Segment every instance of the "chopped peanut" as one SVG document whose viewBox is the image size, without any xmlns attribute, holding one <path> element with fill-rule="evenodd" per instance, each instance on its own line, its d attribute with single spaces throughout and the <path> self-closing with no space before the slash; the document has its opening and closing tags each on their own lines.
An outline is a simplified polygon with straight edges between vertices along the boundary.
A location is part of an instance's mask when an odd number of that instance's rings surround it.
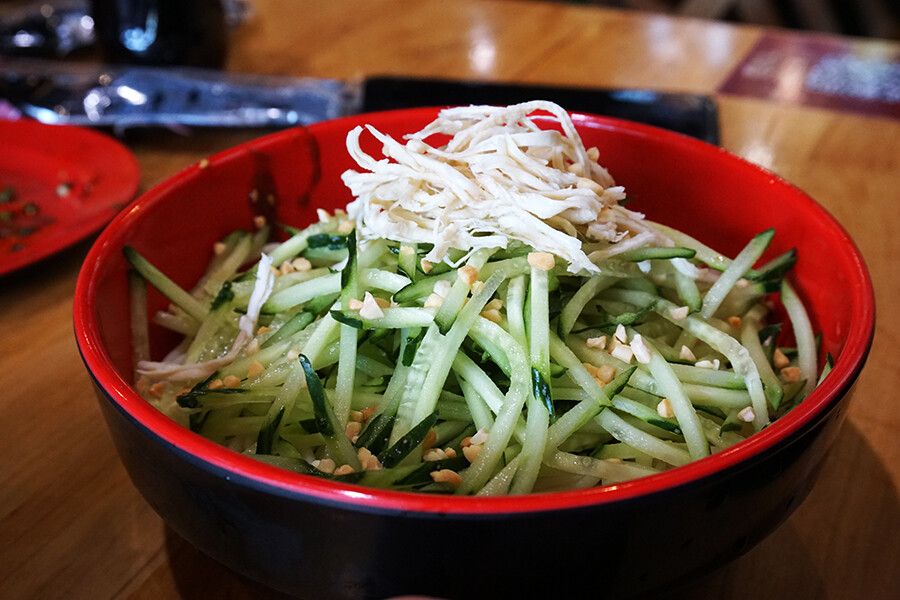
<svg viewBox="0 0 900 600">
<path fill-rule="evenodd" d="M 260 326 L 257 331 L 257 335 L 262 335 L 271 331 L 272 330 L 270 327 L 266 326 Z"/>
<path fill-rule="evenodd" d="M 469 445 L 462 448 L 462 452 L 465 457 L 470 463 L 474 462 L 474 461 L 480 452 L 483 446 L 481 445 Z"/>
<path fill-rule="evenodd" d="M 361 421 L 365 422 L 369 420 L 376 409 L 377 411 L 377 405 L 373 405 L 373 406 L 362 409 L 361 413 L 362 417 Z"/>
<path fill-rule="evenodd" d="M 352 421 L 347 424 L 345 431 L 346 436 L 352 441 L 355 442 L 358 437 L 359 433 L 361 432 L 362 426 L 360 422 Z"/>
<path fill-rule="evenodd" d="M 225 388 L 233 389 L 240 387 L 241 381 L 237 376 L 229 375 L 222 379 Z"/>
<path fill-rule="evenodd" d="M 249 366 L 247 374 L 249 378 L 254 378 L 259 375 L 265 370 L 262 364 L 254 359 Z"/>
<path fill-rule="evenodd" d="M 381 306 L 376 301 L 373 295 L 367 291 L 364 296 L 362 306 L 359 310 L 359 317 L 370 320 L 384 317 L 384 313 Z"/>
<path fill-rule="evenodd" d="M 215 255 L 221 255 L 226 251 L 227 247 L 226 243 L 220 242 L 216 242 L 213 246 L 213 251 Z"/>
<path fill-rule="evenodd" d="M 433 264 L 429 261 L 423 258 L 420 262 L 420 265 L 424 273 L 427 274 L 433 269 Z"/>
<path fill-rule="evenodd" d="M 295 271 L 304 272 L 310 271 L 312 268 L 312 264 L 307 258 L 303 257 L 297 257 L 290 263 Z"/>
<path fill-rule="evenodd" d="M 457 456 L 457 452 L 452 448 L 448 447 L 443 450 L 443 451 L 448 459 L 451 459 L 456 457 Z"/>
<path fill-rule="evenodd" d="M 344 464 L 334 470 L 333 475 L 344 475 L 349 474 L 355 472 L 354 468 L 348 464 Z"/>
<path fill-rule="evenodd" d="M 611 355 L 616 358 L 623 361 L 623 362 L 630 363 L 634 353 L 630 347 L 626 345 L 622 344 L 617 346 L 612 350 Z"/>
<path fill-rule="evenodd" d="M 323 472 L 331 474 L 335 471 L 336 465 L 334 461 L 330 458 L 326 458 L 312 462 L 313 466 Z"/>
<path fill-rule="evenodd" d="M 158 398 L 162 396 L 164 391 L 165 386 L 163 382 L 156 382 L 149 387 L 149 391 L 153 396 Z"/>
<path fill-rule="evenodd" d="M 587 339 L 586 342 L 587 347 L 597 349 L 604 350 L 607 344 L 607 340 L 606 336 L 601 336 L 597 337 L 592 337 Z"/>
<path fill-rule="evenodd" d="M 679 307 L 670 309 L 669 314 L 673 320 L 683 320 L 688 316 L 689 312 L 689 307 L 685 306 L 681 306 Z"/>
<path fill-rule="evenodd" d="M 299 350 L 295 349 L 291 349 L 287 352 L 286 357 L 287 359 L 292 361 L 293 360 L 297 360 L 301 354 Z"/>
<path fill-rule="evenodd" d="M 294 267 L 290 261 L 284 260 L 278 269 L 281 275 L 284 275 L 289 273 L 294 272 Z"/>
<path fill-rule="evenodd" d="M 475 283 L 478 279 L 479 272 L 476 268 L 470 265 L 465 265 L 458 270 L 458 277 L 463 280 L 466 284 L 470 286 Z"/>
<path fill-rule="evenodd" d="M 668 398 L 663 398 L 657 405 L 656 409 L 659 416 L 663 418 L 671 418 L 675 416 L 674 411 Z"/>
<path fill-rule="evenodd" d="M 487 441 L 489 434 L 487 430 L 483 429 L 479 429 L 471 438 L 471 444 L 477 445 L 482 444 Z"/>
<path fill-rule="evenodd" d="M 752 422 L 755 418 L 755 412 L 752 407 L 748 406 L 738 412 L 737 416 L 741 421 L 746 422 Z"/>
<path fill-rule="evenodd" d="M 740 328 L 742 323 L 741 317 L 737 316 L 732 316 L 727 319 L 730 326 L 736 329 Z"/>
<path fill-rule="evenodd" d="M 454 471 L 449 469 L 443 469 L 438 471 L 429 473 L 434 481 L 440 483 L 449 483 L 455 486 L 462 484 L 462 479 L 460 475 Z"/>
<path fill-rule="evenodd" d="M 597 377 L 599 372 L 599 368 L 594 365 L 589 363 L 584 362 L 586 363 L 582 363 L 585 368 L 592 377 Z"/>
<path fill-rule="evenodd" d="M 367 448 L 363 447 L 357 451 L 357 456 L 359 460 L 362 465 L 366 465 L 367 461 L 374 456 L 371 451 Z"/>
<path fill-rule="evenodd" d="M 266 226 L 267 222 L 265 217 L 261 215 L 256 215 L 253 220 L 254 226 L 260 229 Z"/>
<path fill-rule="evenodd" d="M 696 361 L 696 357 L 689 347 L 683 344 L 679 352 L 679 357 L 680 359 L 693 362 Z"/>
<path fill-rule="evenodd" d="M 614 379 L 617 370 L 614 366 L 610 365 L 601 365 L 597 370 L 595 377 L 601 385 L 606 385 Z"/>
<path fill-rule="evenodd" d="M 349 412 L 349 416 L 350 420 L 357 422 L 362 422 L 363 420 L 363 414 L 361 411 L 351 410 Z"/>
<path fill-rule="evenodd" d="M 718 370 L 720 366 L 720 362 L 719 359 L 713 359 L 712 361 L 708 360 L 701 360 L 696 362 L 694 366 L 701 368 L 705 368 L 714 370 Z"/>
<path fill-rule="evenodd" d="M 555 259 L 552 254 L 545 252 L 532 252 L 528 254 L 527 260 L 530 266 L 543 271 L 549 271 L 555 267 Z"/>
<path fill-rule="evenodd" d="M 801 373 L 799 367 L 795 366 L 789 366 L 783 368 L 780 370 L 781 376 L 784 381 L 788 383 L 792 383 L 796 382 L 800 380 Z"/>
<path fill-rule="evenodd" d="M 790 359 L 785 355 L 781 349 L 775 348 L 773 355 L 773 363 L 776 368 L 782 369 L 790 364 Z"/>
<path fill-rule="evenodd" d="M 208 168 L 209 164 L 210 164 L 208 158 L 204 158 L 199 161 L 198 166 L 199 169 L 204 169 Z"/>
<path fill-rule="evenodd" d="M 348 302 L 348 306 L 349 310 L 358 310 L 362 309 L 363 305 L 363 301 L 354 298 L 350 298 Z"/>
<path fill-rule="evenodd" d="M 216 378 L 208 385 L 208 389 L 213 390 L 220 389 L 224 387 L 224 384 L 221 378 Z"/>
<path fill-rule="evenodd" d="M 431 448 L 423 454 L 423 461 L 430 462 L 442 460 L 446 459 L 447 457 L 446 453 L 442 449 L 436 448 Z"/>
<path fill-rule="evenodd" d="M 627 336 L 627 332 L 624 326 L 620 323 L 616 328 L 615 333 L 615 337 L 619 342 L 624 343 L 628 342 Z"/>
<path fill-rule="evenodd" d="M 501 323 L 502 319 L 501 313 L 495 309 L 487 309 L 482 311 L 481 316 L 495 323 Z"/>
<path fill-rule="evenodd" d="M 259 352 L 260 348 L 259 341 L 256 339 L 252 339 L 248 345 L 245 351 L 245 356 L 251 356 Z"/>
<path fill-rule="evenodd" d="M 471 290 L 472 294 L 476 294 L 481 292 L 484 288 L 485 284 L 482 280 L 477 280 L 471 284 Z"/>
<path fill-rule="evenodd" d="M 338 227 L 338 233 L 343 234 L 348 234 L 353 231 L 355 227 L 355 223 L 350 220 L 342 220 Z"/>
<path fill-rule="evenodd" d="M 651 353 L 649 348 L 640 333 L 635 335 L 631 342 L 630 347 L 637 361 L 642 364 L 648 364 L 651 359 Z"/>
<path fill-rule="evenodd" d="M 425 308 L 438 308 L 442 305 L 444 298 L 436 293 L 431 293 L 426 299 L 424 305 Z"/>
<path fill-rule="evenodd" d="M 437 436 L 436 432 L 432 427 L 427 433 L 422 443 L 423 450 L 427 450 L 433 447 L 437 440 Z"/>
<path fill-rule="evenodd" d="M 499 298 L 495 298 L 488 302 L 485 306 L 485 310 L 500 310 L 503 306 L 503 302 Z"/>
<path fill-rule="evenodd" d="M 592 161 L 597 161 L 600 155 L 599 150 L 596 146 L 594 146 L 587 149 L 587 154 L 588 158 Z"/>
</svg>

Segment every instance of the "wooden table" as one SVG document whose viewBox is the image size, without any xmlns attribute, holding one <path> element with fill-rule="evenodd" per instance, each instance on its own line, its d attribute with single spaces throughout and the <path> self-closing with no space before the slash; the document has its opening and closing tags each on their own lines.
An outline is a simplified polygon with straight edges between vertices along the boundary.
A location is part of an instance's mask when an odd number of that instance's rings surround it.
<svg viewBox="0 0 900 600">
<path fill-rule="evenodd" d="M 900 322 L 888 312 L 900 293 L 900 230 L 896 204 L 900 199 L 900 120 L 716 93 L 766 30 L 561 4 L 464 0 L 332 2 L 289 0 L 254 0 L 255 16 L 233 33 L 228 69 L 285 75 L 349 78 L 371 74 L 399 74 L 573 85 L 652 88 L 715 94 L 720 108 L 722 145 L 729 150 L 763 164 L 806 190 L 838 218 L 859 244 L 874 278 L 880 314 L 875 343 L 844 427 L 814 491 L 794 515 L 767 541 L 690 591 L 689 598 L 745 599 L 888 598 L 900 588 L 900 446 L 898 442 L 900 373 L 893 344 L 900 343 Z M 265 592 L 212 562 L 168 530 L 132 486 L 113 449 L 73 340 L 71 299 L 77 273 L 91 241 L 85 242 L 37 265 L 0 279 L 0 566 L 0 598 L 263 598 Z M 125 139 L 140 161 L 142 191 L 202 157 L 260 133 L 244 132 L 196 132 L 188 138 L 166 133 L 130 135 Z M 853 43 L 870 53 L 898 53 L 898 47 L 885 42 Z"/>
</svg>

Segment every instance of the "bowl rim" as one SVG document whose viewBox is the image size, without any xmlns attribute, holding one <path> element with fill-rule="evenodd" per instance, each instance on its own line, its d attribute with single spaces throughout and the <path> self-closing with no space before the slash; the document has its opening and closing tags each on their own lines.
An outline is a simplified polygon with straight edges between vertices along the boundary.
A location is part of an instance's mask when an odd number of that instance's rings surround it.
<svg viewBox="0 0 900 600">
<path fill-rule="evenodd" d="M 777 447 L 785 446 L 818 423 L 852 386 L 863 367 L 874 337 L 875 319 L 874 289 L 859 248 L 833 216 L 803 191 L 773 173 L 719 147 L 681 134 L 624 120 L 581 113 L 571 113 L 576 125 L 626 129 L 638 135 L 661 138 L 664 142 L 707 155 L 723 155 L 796 192 L 796 197 L 826 221 L 844 244 L 857 276 L 856 285 L 849 286 L 854 302 L 862 308 L 854 317 L 839 360 L 827 378 L 797 407 L 768 427 L 734 446 L 697 461 L 653 475 L 616 484 L 573 491 L 559 491 L 495 497 L 441 495 L 385 490 L 327 480 L 278 468 L 220 446 L 173 421 L 144 400 L 118 372 L 102 345 L 98 322 L 92 317 L 92 298 L 104 262 L 122 246 L 119 233 L 186 180 L 196 175 L 199 165 L 191 165 L 148 190 L 124 209 L 103 231 L 89 251 L 76 282 L 73 311 L 77 347 L 97 389 L 145 435 L 157 437 L 200 468 L 271 493 L 296 497 L 356 510 L 440 514 L 448 516 L 491 515 L 571 509 L 613 503 L 663 493 L 700 482 L 723 471 L 744 468 Z M 344 117 L 309 125 L 307 129 L 345 129 L 366 119 L 433 116 L 437 107 L 385 111 Z M 210 156 L 209 165 L 224 160 L 251 147 L 291 133 L 290 129 L 262 136 Z"/>
</svg>

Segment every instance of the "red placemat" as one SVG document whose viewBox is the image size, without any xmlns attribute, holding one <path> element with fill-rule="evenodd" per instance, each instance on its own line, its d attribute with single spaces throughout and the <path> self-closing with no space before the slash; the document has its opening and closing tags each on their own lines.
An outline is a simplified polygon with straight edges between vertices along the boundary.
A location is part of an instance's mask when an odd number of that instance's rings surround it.
<svg viewBox="0 0 900 600">
<path fill-rule="evenodd" d="M 833 37 L 790 34 L 765 34 L 719 88 L 719 93 L 737 95 L 883 117 L 900 118 L 900 48 L 862 41 L 854 41 Z"/>
</svg>

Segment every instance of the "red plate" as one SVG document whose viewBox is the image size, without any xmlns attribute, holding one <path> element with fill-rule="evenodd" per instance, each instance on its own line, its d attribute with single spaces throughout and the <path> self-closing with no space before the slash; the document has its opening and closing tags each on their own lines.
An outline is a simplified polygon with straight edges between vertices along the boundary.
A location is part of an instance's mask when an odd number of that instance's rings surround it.
<svg viewBox="0 0 900 600">
<path fill-rule="evenodd" d="M 103 134 L 79 127 L 47 125 L 29 120 L 0 121 L 0 276 L 47 257 L 95 233 L 135 196 L 139 181 L 139 169 L 136 159 L 122 144 Z"/>
</svg>

